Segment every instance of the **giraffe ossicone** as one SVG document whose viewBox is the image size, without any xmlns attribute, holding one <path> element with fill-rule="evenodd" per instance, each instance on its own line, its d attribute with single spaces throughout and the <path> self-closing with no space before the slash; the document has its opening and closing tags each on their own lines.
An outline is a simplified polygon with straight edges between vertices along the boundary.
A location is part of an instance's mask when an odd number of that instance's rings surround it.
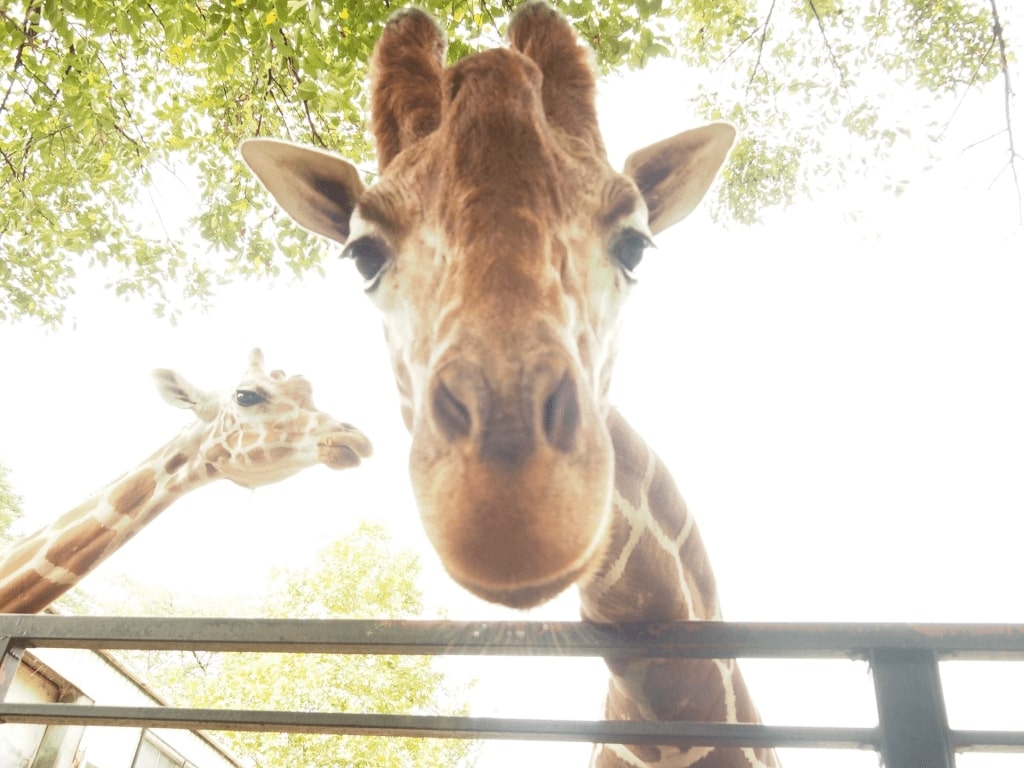
<svg viewBox="0 0 1024 768">
<path fill-rule="evenodd" d="M 242 142 L 241 156 L 284 210 L 304 228 L 342 243 L 365 280 L 365 291 L 381 311 L 404 420 L 411 434 L 410 475 L 423 526 L 449 575 L 478 596 L 513 607 L 534 606 L 576 584 L 585 619 L 614 622 L 719 618 L 717 592 L 702 542 L 669 473 L 608 401 L 621 308 L 638 277 L 640 263 L 654 235 L 689 215 L 709 189 L 735 138 L 735 128 L 722 122 L 692 129 L 632 153 L 619 174 L 608 163 L 597 120 L 591 56 L 566 20 L 549 6 L 535 2 L 520 7 L 509 24 L 509 47 L 482 51 L 446 67 L 444 35 L 422 10 L 400 11 L 387 24 L 371 58 L 371 112 L 380 173 L 374 184 L 365 187 L 353 165 L 327 152 L 263 138 Z M 609 718 L 757 721 L 757 715 L 733 662 L 618 662 L 610 661 Z M 601 768 L 694 765 L 721 768 L 775 766 L 771 750 L 601 747 L 594 758 Z"/>
<path fill-rule="evenodd" d="M 198 419 L 145 461 L 50 524 L 15 543 L 0 561 L 0 613 L 37 613 L 68 590 L 181 496 L 213 480 L 224 478 L 249 489 L 278 482 L 319 463 L 336 470 L 353 467 L 372 454 L 372 444 L 361 431 L 314 407 L 310 382 L 300 376 L 287 377 L 279 370 L 264 372 L 262 351 L 253 349 L 245 373 L 236 387 L 225 391 L 203 391 L 172 370 L 161 369 L 153 372 L 159 394 L 172 406 L 191 409 Z"/>
</svg>

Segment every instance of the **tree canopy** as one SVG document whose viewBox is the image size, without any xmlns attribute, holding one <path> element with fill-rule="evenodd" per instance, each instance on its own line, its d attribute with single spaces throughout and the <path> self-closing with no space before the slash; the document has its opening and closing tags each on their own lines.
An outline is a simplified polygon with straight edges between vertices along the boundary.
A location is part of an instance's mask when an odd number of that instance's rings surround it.
<svg viewBox="0 0 1024 768">
<path fill-rule="evenodd" d="M 465 690 L 447 682 L 430 657 L 172 652 L 135 652 L 122 652 L 122 658 L 173 705 L 195 707 L 406 714 L 466 714 Z M 213 603 L 197 604 L 123 579 L 102 589 L 74 590 L 60 602 L 74 613 L 130 615 L 254 615 L 266 618 L 349 618 L 395 619 L 421 617 L 424 607 L 418 586 L 419 564 L 413 552 L 392 550 L 386 531 L 380 525 L 363 523 L 347 536 L 328 545 L 305 570 L 279 570 L 269 593 L 248 610 L 235 599 L 227 611 Z M 235 732 L 223 734 L 233 752 L 252 758 L 263 768 L 333 768 L 337 766 L 458 766 L 471 764 L 473 744 L 458 740 L 343 737 L 322 735 Z"/>
<path fill-rule="evenodd" d="M 365 63 L 392 7 L 390 3 L 346 3 L 335 0 L 152 0 L 144 4 L 117 0 L 14 0 L 0 10 L 0 196 L 0 321 L 28 317 L 59 324 L 78 275 L 99 264 L 117 294 L 143 296 L 162 314 L 208 297 L 218 284 L 239 275 L 273 276 L 284 270 L 300 274 L 319 265 L 327 246 L 280 218 L 235 157 L 239 140 L 256 135 L 280 137 L 333 149 L 371 168 L 366 123 Z M 698 114 L 735 121 L 742 135 L 727 164 L 714 213 L 742 224 L 757 221 L 762 211 L 878 168 L 900 148 L 936 142 L 967 92 L 1003 77 L 1007 109 L 991 132 L 1006 143 L 1009 168 L 1017 172 L 1011 117 L 1013 49 L 994 0 L 805 0 L 696 0 L 682 4 L 660 0 L 557 0 L 559 6 L 595 51 L 602 71 L 642 67 L 652 58 L 670 56 L 684 61 L 698 73 L 696 91 L 678 96 Z M 450 60 L 500 42 L 514 2 L 427 0 L 418 4 L 436 14 L 448 32 Z M 880 182 L 898 193 L 909 181 L 881 174 Z M 909 104 L 923 105 L 921 115 L 908 120 Z"/>
</svg>

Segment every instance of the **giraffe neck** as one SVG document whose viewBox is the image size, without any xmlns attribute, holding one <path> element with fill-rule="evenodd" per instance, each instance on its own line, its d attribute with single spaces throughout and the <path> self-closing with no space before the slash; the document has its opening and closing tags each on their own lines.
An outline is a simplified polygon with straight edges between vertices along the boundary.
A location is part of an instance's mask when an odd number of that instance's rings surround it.
<svg viewBox="0 0 1024 768">
<path fill-rule="evenodd" d="M 629 622 L 689 620 L 716 620 L 721 618 L 714 576 L 701 537 L 667 468 L 616 410 L 609 413 L 608 424 L 614 448 L 616 469 L 612 524 L 603 565 L 579 584 L 583 618 L 595 622 Z M 759 722 L 759 717 L 734 659 L 625 661 L 608 659 L 611 678 L 606 704 L 606 718 L 617 720 Z M 644 768 L 689 766 L 698 762 L 708 768 L 774 768 L 778 763 L 770 750 L 603 745 L 596 751 L 594 765 L 598 768 Z"/>
<path fill-rule="evenodd" d="M 16 543 L 0 563 L 0 613 L 36 613 L 66 592 L 182 495 L 216 478 L 217 472 L 209 465 L 202 445 L 208 424 L 198 422 L 153 454 L 147 460 L 47 526 Z"/>
</svg>

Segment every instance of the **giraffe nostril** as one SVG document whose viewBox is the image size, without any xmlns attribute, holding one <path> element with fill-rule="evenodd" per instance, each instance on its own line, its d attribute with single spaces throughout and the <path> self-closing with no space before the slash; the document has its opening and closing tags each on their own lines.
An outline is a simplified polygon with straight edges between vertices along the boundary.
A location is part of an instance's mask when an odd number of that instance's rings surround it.
<svg viewBox="0 0 1024 768">
<path fill-rule="evenodd" d="M 473 419 L 469 409 L 452 391 L 443 381 L 439 381 L 434 389 L 432 407 L 435 421 L 450 440 L 455 440 L 469 436 L 472 429 Z"/>
<path fill-rule="evenodd" d="M 568 453 L 573 449 L 579 420 L 579 405 L 576 394 L 576 390 L 570 375 L 566 372 L 543 404 L 543 424 L 545 436 L 550 444 L 558 450 Z"/>
</svg>

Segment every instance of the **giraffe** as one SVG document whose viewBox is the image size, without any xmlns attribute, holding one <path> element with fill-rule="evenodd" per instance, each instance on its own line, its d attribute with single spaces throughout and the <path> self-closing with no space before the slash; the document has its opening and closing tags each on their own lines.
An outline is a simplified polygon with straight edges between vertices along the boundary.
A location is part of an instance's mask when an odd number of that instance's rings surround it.
<svg viewBox="0 0 1024 768">
<path fill-rule="evenodd" d="M 340 422 L 313 406 L 311 384 L 300 376 L 286 377 L 280 369 L 265 373 L 263 353 L 255 348 L 249 355 L 247 370 L 237 387 L 229 392 L 206 392 L 194 386 L 176 372 L 160 368 L 152 373 L 159 392 L 169 405 L 191 409 L 199 419 L 137 466 L 50 524 L 15 543 L 0 563 L 0 613 L 37 613 L 77 583 L 177 499 L 212 480 L 226 478 L 248 489 L 275 483 L 319 462 L 335 470 L 356 466 L 373 451 L 369 440 L 356 427 Z"/>
<path fill-rule="evenodd" d="M 446 42 L 436 23 L 421 10 L 400 11 L 389 20 L 371 57 L 371 117 L 379 164 L 379 178 L 367 189 L 354 166 L 328 152 L 264 138 L 243 141 L 240 155 L 285 212 L 304 228 L 341 243 L 365 280 L 364 291 L 380 309 L 405 423 L 412 437 L 408 469 L 424 529 L 450 576 L 481 598 L 518 608 L 532 607 L 576 584 L 585 621 L 624 622 L 721 618 L 714 579 L 700 536 L 668 471 L 608 400 L 620 313 L 653 235 L 689 215 L 709 188 L 734 141 L 735 129 L 719 122 L 684 132 L 631 154 L 621 175 L 609 166 L 597 121 L 590 56 L 567 21 L 544 3 L 528 3 L 515 12 L 508 28 L 510 45 L 471 55 L 446 68 Z M 758 715 L 734 661 L 609 661 L 608 718 L 758 722 Z M 707 768 L 770 768 L 778 764 L 772 750 L 600 745 L 592 761 L 597 768 L 691 766 Z"/>
</svg>

